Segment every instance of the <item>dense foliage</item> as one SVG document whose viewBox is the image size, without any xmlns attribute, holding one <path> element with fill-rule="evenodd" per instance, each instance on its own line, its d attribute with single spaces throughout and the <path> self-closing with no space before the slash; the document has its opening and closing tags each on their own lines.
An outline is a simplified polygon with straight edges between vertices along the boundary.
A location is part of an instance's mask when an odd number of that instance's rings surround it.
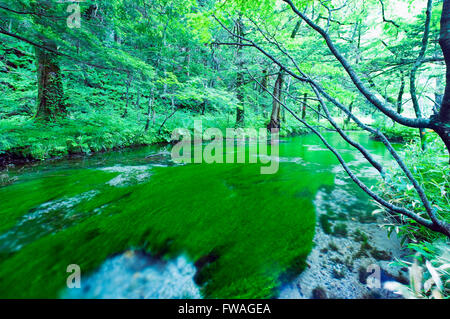
<svg viewBox="0 0 450 319">
<path fill-rule="evenodd" d="M 175 127 L 193 130 L 194 120 L 203 120 L 203 128 L 216 127 L 222 130 L 240 126 L 280 130 L 282 136 L 335 130 L 379 171 L 383 178 L 377 191 L 384 199 L 376 200 L 388 213 L 386 227 L 421 247 L 435 241 L 445 241 L 450 221 L 450 189 L 449 170 L 450 112 L 443 111 L 450 98 L 444 99 L 446 61 L 440 43 L 441 16 L 446 14 L 443 1 L 389 0 L 276 1 L 266 0 L 87 0 L 78 4 L 48 0 L 0 0 L 0 163 L 2 167 L 25 160 L 42 160 L 157 143 L 169 143 Z M 380 165 L 355 143 L 346 139 L 344 131 L 366 129 L 384 143 L 396 162 Z M 271 296 L 274 277 L 280 274 L 271 274 L 252 290 L 262 289 L 260 296 Z M 401 159 L 396 156 L 388 140 L 405 144 Z M 5 170 L 0 176 L 0 186 L 15 184 Z M 42 240 L 47 250 L 57 250 L 57 241 Z M 413 213 L 417 218 L 405 217 L 404 210 Z M 444 226 L 432 220 L 433 211 Z M 1 270 L 4 274 L 15 270 L 11 266 Z M 81 225 L 88 228 L 88 233 L 97 231 L 90 225 Z M 99 220 L 99 225 L 105 229 L 111 226 Z M 374 198 L 372 188 L 363 190 Z M 118 247 L 125 246 L 130 243 L 117 242 Z M 135 236 L 148 236 L 143 230 Z M 121 227 L 119 218 L 113 227 Z M 19 253 L 15 258 L 23 262 Z"/>
<path fill-rule="evenodd" d="M 432 200 L 433 206 L 439 214 L 446 220 L 450 220 L 450 215 L 448 211 L 450 204 L 450 169 L 447 165 L 438 165 L 447 161 L 443 146 L 435 139 L 433 139 L 426 151 L 422 151 L 417 140 L 412 143 L 407 145 L 404 151 L 407 155 L 407 164 L 411 169 L 414 175 L 421 183 L 425 189 L 427 194 Z M 416 192 L 414 192 L 412 185 L 399 170 L 394 168 L 381 185 L 382 190 L 391 201 L 400 202 L 412 209 L 420 213 L 420 200 Z M 436 239 L 440 237 L 435 233 L 411 221 L 406 217 L 391 216 L 393 224 L 389 225 L 390 232 L 395 231 L 409 237 L 411 240 Z"/>
<path fill-rule="evenodd" d="M 0 103 L 1 153 L 31 158 L 40 159 L 80 152 L 88 152 L 166 140 L 172 128 L 189 126 L 189 119 L 206 114 L 218 120 L 210 124 L 221 128 L 234 126 L 236 109 L 245 109 L 244 125 L 258 127 L 269 124 L 273 98 L 264 92 L 257 82 L 272 89 L 280 69 L 251 48 L 226 45 L 236 40 L 210 16 L 214 14 L 232 29 L 231 20 L 240 15 L 246 37 L 252 38 L 280 61 L 290 62 L 275 52 L 273 43 L 280 43 L 314 77 L 325 81 L 324 86 L 343 102 L 352 105 L 354 113 L 386 123 L 386 119 L 375 113 L 354 90 L 315 33 L 294 18 L 279 5 L 266 0 L 260 3 L 200 1 L 86 1 L 81 4 L 81 28 L 69 28 L 67 24 L 67 4 L 41 0 L 1 3 L 2 33 L 0 68 L 3 94 Z M 379 1 L 355 2 L 339 11 L 329 27 L 348 59 L 352 60 L 373 88 L 389 98 L 399 95 L 398 89 L 412 63 L 408 58 L 420 43 L 420 30 L 424 17 L 418 8 L 410 9 L 418 17 L 407 19 L 397 17 L 398 28 L 390 23 L 377 28 Z M 52 123 L 35 123 L 38 102 L 37 70 L 39 62 L 34 55 L 42 49 L 38 46 L 49 44 L 56 49 L 55 60 L 60 64 L 65 114 L 57 114 Z M 291 80 L 285 75 L 283 100 L 300 115 L 305 102 L 315 107 L 314 94 L 308 86 Z M 422 90 L 425 114 L 431 112 L 433 106 L 427 93 L 435 94 L 431 82 L 439 81 L 443 63 L 437 58 L 421 67 L 421 81 L 427 81 Z M 437 44 L 440 9 L 437 3 L 432 17 L 429 56 L 440 56 Z M 306 1 L 298 5 L 322 23 L 326 15 L 326 7 Z M 283 135 L 304 131 L 287 112 L 281 111 Z M 320 117 L 308 108 L 305 115 L 315 124 Z M 349 128 L 354 127 L 351 121 L 346 121 L 339 109 L 335 115 Z M 412 112 L 411 107 L 404 98 L 401 105 L 405 112 Z M 394 126 L 396 135 L 404 135 L 404 127 Z M 167 127 L 161 131 L 160 126 L 168 116 Z M 381 33 L 377 38 L 369 34 Z M 392 7 L 399 4 L 393 0 Z"/>
</svg>

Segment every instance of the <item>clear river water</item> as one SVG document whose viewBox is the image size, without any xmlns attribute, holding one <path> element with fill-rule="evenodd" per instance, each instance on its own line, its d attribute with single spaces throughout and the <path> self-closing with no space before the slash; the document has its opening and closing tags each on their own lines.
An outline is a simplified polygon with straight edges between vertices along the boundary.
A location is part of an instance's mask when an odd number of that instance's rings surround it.
<svg viewBox="0 0 450 319">
<path fill-rule="evenodd" d="M 35 164 L 9 169 L 9 175 L 16 178 L 15 182 L 0 189 L 0 297 L 78 298 L 235 298 L 308 297 L 317 284 L 324 280 L 329 295 L 340 297 L 358 297 L 361 292 L 354 281 L 350 284 L 332 283 L 346 277 L 356 278 L 363 259 L 387 261 L 392 258 L 391 246 L 395 244 L 383 237 L 383 233 L 371 237 L 388 251 L 374 249 L 372 254 L 365 252 L 356 257 L 362 233 L 379 233 L 379 227 L 371 213 L 375 208 L 368 197 L 346 176 L 336 159 L 314 134 L 280 139 L 279 172 L 272 175 L 260 175 L 260 164 L 199 164 L 177 165 L 171 159 L 169 146 L 152 146 Z M 364 161 L 361 155 L 332 131 L 324 135 L 341 153 L 352 169 L 367 183 L 375 186 L 378 173 Z M 362 132 L 351 132 L 352 136 L 371 151 L 381 162 L 389 159 L 384 146 Z M 77 265 L 81 272 L 81 288 L 68 289 L 68 265 Z M 327 272 L 319 276 L 320 271 L 319 263 L 328 264 Z"/>
</svg>

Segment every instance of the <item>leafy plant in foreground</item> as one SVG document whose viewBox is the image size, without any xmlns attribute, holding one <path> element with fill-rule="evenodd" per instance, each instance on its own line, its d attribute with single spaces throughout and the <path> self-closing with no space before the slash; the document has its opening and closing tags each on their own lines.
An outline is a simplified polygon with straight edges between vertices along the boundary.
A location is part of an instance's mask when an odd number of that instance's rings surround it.
<svg viewBox="0 0 450 319">
<path fill-rule="evenodd" d="M 409 299 L 450 299 L 450 248 L 447 243 L 440 242 L 435 244 L 429 243 L 412 244 L 408 246 L 417 252 L 414 263 L 400 262 L 400 265 L 409 267 L 410 281 L 410 285 L 403 285 L 397 282 L 389 282 L 385 283 L 385 288 L 388 289 Z"/>
</svg>

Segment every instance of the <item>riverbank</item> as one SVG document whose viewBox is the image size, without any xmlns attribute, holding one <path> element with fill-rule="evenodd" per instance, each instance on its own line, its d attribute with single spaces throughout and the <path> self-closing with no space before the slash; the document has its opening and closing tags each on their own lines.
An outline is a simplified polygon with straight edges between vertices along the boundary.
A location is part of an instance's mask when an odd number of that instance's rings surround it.
<svg viewBox="0 0 450 319">
<path fill-rule="evenodd" d="M 383 124 L 381 125 L 377 125 L 378 128 L 385 136 L 391 143 L 395 143 L 406 144 L 412 141 L 419 139 L 419 130 L 414 128 L 405 127 L 397 125 L 390 125 Z M 376 135 L 372 134 L 371 136 L 374 140 L 381 141 L 381 139 Z"/>
<path fill-rule="evenodd" d="M 317 220 L 313 249 L 307 259 L 307 268 L 293 280 L 283 285 L 278 298 L 285 299 L 394 299 L 402 297 L 382 287 L 386 282 L 391 281 L 407 285 L 409 281 L 408 269 L 395 265 L 395 260 L 410 260 L 411 250 L 403 246 L 399 238 L 393 234 L 389 236 L 387 230 L 379 226 L 384 222 L 381 215 L 372 215 L 368 205 L 359 205 L 360 209 L 350 208 L 350 206 L 358 206 L 356 202 L 349 203 L 347 199 L 352 198 L 348 192 L 348 187 L 331 190 L 322 189 L 318 192 L 315 201 Z M 372 281 L 371 277 L 380 282 Z"/>
<path fill-rule="evenodd" d="M 5 169 L 12 165 L 19 166 L 50 160 L 58 160 L 129 148 L 170 143 L 173 130 L 177 128 L 185 128 L 194 133 L 194 120 L 202 121 L 204 130 L 208 128 L 218 128 L 225 134 L 226 128 L 235 126 L 230 121 L 229 115 L 215 116 L 210 114 L 202 115 L 180 111 L 168 121 L 164 122 L 165 118 L 163 115 L 155 115 L 155 121 L 146 131 L 145 126 L 145 119 L 132 114 L 125 118 L 117 114 L 113 117 L 108 117 L 96 114 L 74 114 L 67 119 L 60 119 L 52 123 L 40 123 L 24 117 L 17 117 L 10 120 L 0 120 L 0 170 Z M 309 133 L 308 129 L 304 127 L 294 119 L 283 122 L 280 132 L 281 137 L 295 136 Z M 265 118 L 253 116 L 244 127 L 257 129 L 266 127 Z M 164 127 L 156 123 L 165 123 Z"/>
<path fill-rule="evenodd" d="M 449 298 L 450 290 L 450 275 L 447 270 L 450 266 L 450 243 L 449 238 L 442 234 L 431 230 L 415 222 L 409 218 L 385 212 L 384 226 L 389 233 L 393 233 L 404 238 L 403 245 L 411 249 L 416 257 L 415 262 L 415 268 L 411 273 L 417 285 L 402 286 L 399 290 L 405 298 Z M 432 199 L 433 207 L 439 219 L 448 223 L 450 222 L 450 198 L 449 194 L 450 186 L 450 168 L 448 164 L 448 155 L 444 144 L 435 133 L 427 133 L 427 145 L 424 151 L 419 140 L 404 146 L 404 152 L 408 155 L 403 158 L 406 166 L 410 168 L 414 177 L 424 190 L 428 199 Z M 385 179 L 380 181 L 377 187 L 385 199 L 393 203 L 401 199 L 406 209 L 414 211 L 421 202 L 420 197 L 413 187 L 409 185 L 410 181 L 399 167 L 392 165 L 387 169 L 387 175 Z M 404 263 L 405 266 L 412 267 L 412 264 Z"/>
<path fill-rule="evenodd" d="M 41 122 L 25 117 L 18 117 L 0 121 L 0 168 L 10 165 L 20 165 L 52 159 L 59 159 L 107 151 L 123 149 L 128 147 L 148 145 L 164 141 L 163 138 L 156 135 L 153 128 L 146 131 L 143 125 L 133 117 L 123 118 L 118 114 L 108 117 L 103 114 L 92 113 L 88 114 L 74 113 L 63 119 L 58 119 L 51 123 Z"/>
</svg>

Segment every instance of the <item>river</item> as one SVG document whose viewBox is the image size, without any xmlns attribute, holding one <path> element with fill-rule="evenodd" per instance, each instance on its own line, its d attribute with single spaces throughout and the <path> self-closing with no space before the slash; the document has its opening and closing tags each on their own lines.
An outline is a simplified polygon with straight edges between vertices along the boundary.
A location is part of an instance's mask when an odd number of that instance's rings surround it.
<svg viewBox="0 0 450 319">
<path fill-rule="evenodd" d="M 379 226 L 383 216 L 371 214 L 376 208 L 367 196 L 348 178 L 336 159 L 314 134 L 281 139 L 278 173 L 271 175 L 260 175 L 260 164 L 175 164 L 171 159 L 169 146 L 152 146 L 35 164 L 9 170 L 10 176 L 17 179 L 13 184 L 0 188 L 0 297 L 67 298 L 291 298 L 330 297 L 341 298 L 392 297 L 381 289 L 375 290 L 366 287 L 364 274 L 368 265 L 381 265 L 383 278 L 401 277 L 401 273 L 390 266 L 389 261 L 404 255 L 396 238 L 389 238 Z M 377 172 L 366 163 L 358 152 L 339 138 L 336 133 L 326 132 L 325 136 L 341 153 L 352 169 L 368 184 L 375 185 L 378 177 Z M 351 132 L 351 136 L 371 151 L 379 161 L 388 161 L 389 157 L 383 145 L 361 132 Z M 68 265 L 76 265 L 81 271 L 81 288 L 67 289 Z"/>
</svg>

